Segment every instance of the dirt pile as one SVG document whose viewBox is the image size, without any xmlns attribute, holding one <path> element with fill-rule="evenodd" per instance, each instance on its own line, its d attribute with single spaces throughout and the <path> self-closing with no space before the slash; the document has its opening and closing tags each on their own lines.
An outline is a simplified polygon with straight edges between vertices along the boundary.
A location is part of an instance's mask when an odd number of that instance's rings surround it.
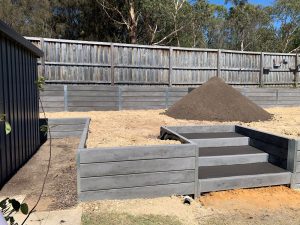
<svg viewBox="0 0 300 225">
<path fill-rule="evenodd" d="M 238 121 L 247 122 L 268 120 L 272 118 L 272 115 L 254 103 L 231 86 L 226 84 L 221 78 L 213 77 L 204 84 L 197 88 L 177 102 L 167 110 L 166 114 L 171 117 L 178 119 L 196 120 L 217 121 Z"/>
</svg>

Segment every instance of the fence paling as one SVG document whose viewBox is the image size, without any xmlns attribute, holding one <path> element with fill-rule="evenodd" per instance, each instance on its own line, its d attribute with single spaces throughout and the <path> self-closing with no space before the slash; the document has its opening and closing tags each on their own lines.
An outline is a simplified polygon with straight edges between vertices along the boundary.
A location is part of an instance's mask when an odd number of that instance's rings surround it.
<svg viewBox="0 0 300 225">
<path fill-rule="evenodd" d="M 158 46 L 137 45 L 99 42 L 75 41 L 44 38 L 28 38 L 36 45 L 41 47 L 46 53 L 39 63 L 41 73 L 46 75 L 48 81 L 80 82 L 103 83 L 114 85 L 117 84 L 134 84 L 147 85 L 168 84 L 169 86 L 176 85 L 190 85 L 203 83 L 213 76 L 219 76 L 228 83 L 245 85 L 249 84 L 261 86 L 271 84 L 291 84 L 295 85 L 299 80 L 299 72 L 294 70 L 299 62 L 296 54 L 282 53 L 247 52 L 216 49 L 204 49 Z M 264 69 L 269 69 L 269 75 L 264 74 Z M 279 64 L 279 68 L 275 68 L 275 64 Z"/>
</svg>

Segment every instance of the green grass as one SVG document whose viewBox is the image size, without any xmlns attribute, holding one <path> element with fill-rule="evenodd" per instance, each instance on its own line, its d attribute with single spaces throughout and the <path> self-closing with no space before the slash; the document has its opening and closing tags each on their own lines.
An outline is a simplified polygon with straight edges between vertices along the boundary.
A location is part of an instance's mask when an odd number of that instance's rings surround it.
<svg viewBox="0 0 300 225">
<path fill-rule="evenodd" d="M 82 225 L 182 225 L 182 223 L 175 217 L 168 216 L 152 215 L 140 215 L 136 216 L 125 213 L 121 213 L 112 212 L 108 213 L 101 213 L 97 214 L 93 213 L 84 213 L 82 217 Z"/>
</svg>

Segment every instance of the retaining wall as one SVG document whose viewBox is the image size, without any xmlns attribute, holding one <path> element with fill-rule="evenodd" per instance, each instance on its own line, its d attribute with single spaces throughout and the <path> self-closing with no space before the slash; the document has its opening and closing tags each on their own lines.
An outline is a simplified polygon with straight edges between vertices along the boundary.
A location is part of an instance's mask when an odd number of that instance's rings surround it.
<svg viewBox="0 0 300 225">
<path fill-rule="evenodd" d="M 191 194 L 195 193 L 195 154 L 196 146 L 188 144 L 184 145 L 168 145 L 152 146 L 130 147 L 112 148 L 90 149 L 79 149 L 78 154 L 79 160 L 78 164 L 79 170 L 79 199 L 82 201 L 98 199 L 115 199 L 138 198 L 148 197 L 169 196 L 175 194 Z"/>
<path fill-rule="evenodd" d="M 284 169 L 291 170 L 289 171 L 294 172 L 293 166 L 294 162 L 290 161 L 289 163 L 289 158 L 294 158 L 295 147 L 291 146 L 294 140 L 283 137 L 265 132 L 259 131 L 254 129 L 241 126 L 236 126 L 235 131 L 250 138 L 249 145 L 259 149 L 269 154 L 269 158 L 268 161 L 275 165 L 276 165 Z"/>
<path fill-rule="evenodd" d="M 118 86 L 74 85 L 46 85 L 45 91 L 41 93 L 41 96 L 45 110 L 49 112 L 68 111 L 103 111 L 107 110 L 111 111 L 133 109 L 164 109 L 169 107 L 188 93 L 188 87 L 150 87 L 128 86 Z M 286 106 L 300 106 L 300 89 L 286 88 L 237 88 L 241 93 L 257 104 L 263 107 Z"/>
<path fill-rule="evenodd" d="M 289 171 L 292 172 L 292 175 L 290 187 L 295 189 L 300 187 L 300 140 L 290 139 L 280 136 L 260 131 L 250 128 L 240 126 L 236 126 L 236 132 L 244 135 L 250 137 L 249 145 L 250 145 L 259 149 L 269 154 L 269 162 Z"/>
<path fill-rule="evenodd" d="M 111 199 L 146 198 L 150 197 L 169 196 L 175 194 L 190 194 L 199 195 L 198 169 L 199 151 L 197 146 L 179 134 L 181 132 L 207 132 L 211 130 L 222 132 L 234 131 L 250 138 L 250 145 L 251 145 L 271 155 L 268 161 L 292 172 L 291 188 L 300 188 L 300 147 L 299 140 L 289 139 L 250 128 L 246 127 L 230 125 L 220 126 L 195 126 L 161 127 L 161 136 L 174 134 L 184 144 L 172 145 L 139 146 L 104 148 L 86 148 L 86 142 L 88 135 L 90 120 L 89 118 L 76 118 L 74 119 L 50 119 L 50 124 L 57 125 L 55 130 L 52 127 L 52 136 L 59 138 L 70 136 L 77 136 L 81 132 L 81 138 L 77 153 L 77 179 L 78 197 L 80 201 Z M 74 129 L 74 125 L 78 127 L 78 132 L 71 132 L 69 128 Z"/>
<path fill-rule="evenodd" d="M 292 187 L 295 188 L 300 188 L 300 141 L 298 140 L 291 143 L 291 147 L 296 149 L 295 154 L 296 155 L 291 156 L 290 159 L 291 162 L 294 162 L 292 169 L 294 169 L 293 180 Z"/>
<path fill-rule="evenodd" d="M 51 136 L 51 138 L 55 138 L 74 137 L 81 137 L 85 128 L 87 120 L 89 121 L 89 119 L 87 118 L 67 118 L 63 119 L 48 119 L 48 124 L 50 128 Z"/>
</svg>

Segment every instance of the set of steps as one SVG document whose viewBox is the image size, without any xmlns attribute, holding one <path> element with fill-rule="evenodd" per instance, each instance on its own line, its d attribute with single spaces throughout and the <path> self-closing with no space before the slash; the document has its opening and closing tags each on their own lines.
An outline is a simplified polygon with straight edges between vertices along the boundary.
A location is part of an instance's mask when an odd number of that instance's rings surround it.
<svg viewBox="0 0 300 225">
<path fill-rule="evenodd" d="M 269 186 L 290 184 L 291 177 L 291 173 L 268 162 L 269 155 L 266 153 L 249 145 L 249 138 L 234 132 L 216 132 L 214 133 L 181 133 L 180 135 L 188 139 L 199 146 L 199 189 L 201 193 L 205 192 L 225 190 Z"/>
</svg>

